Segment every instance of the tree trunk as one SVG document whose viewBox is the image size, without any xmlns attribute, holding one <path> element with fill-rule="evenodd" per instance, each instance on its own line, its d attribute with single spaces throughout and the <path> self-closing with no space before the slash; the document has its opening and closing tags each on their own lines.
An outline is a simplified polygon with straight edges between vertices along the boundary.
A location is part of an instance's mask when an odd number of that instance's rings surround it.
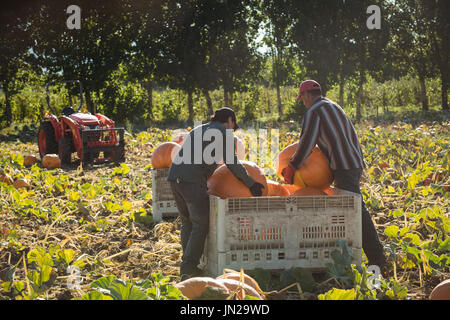
<svg viewBox="0 0 450 320">
<path fill-rule="evenodd" d="M 152 77 L 150 76 L 145 83 L 145 88 L 147 92 L 148 98 L 148 113 L 150 118 L 153 119 L 153 84 Z"/>
<path fill-rule="evenodd" d="M 385 115 L 387 112 L 387 102 L 385 89 L 383 89 L 382 94 L 382 100 L 383 114 Z"/>
<path fill-rule="evenodd" d="M 361 71 L 360 72 L 359 86 L 357 94 L 356 113 L 356 119 L 358 122 L 360 121 L 362 117 L 362 112 L 361 114 L 362 109 L 363 91 L 364 78 L 364 73 L 365 72 Z"/>
<path fill-rule="evenodd" d="M 190 89 L 187 93 L 188 95 L 188 113 L 189 111 L 188 120 L 189 124 L 192 124 L 194 119 L 194 115 L 193 100 L 193 93 Z"/>
<path fill-rule="evenodd" d="M 278 110 L 279 116 L 282 116 L 283 114 L 281 99 L 280 87 L 277 83 L 276 87 L 277 95 L 277 100 Z"/>
<path fill-rule="evenodd" d="M 442 106 L 442 110 L 446 110 L 447 111 L 449 110 L 448 101 L 448 94 L 447 96 L 448 89 L 449 79 L 447 74 L 445 74 L 444 70 L 441 69 L 441 90 Z"/>
<path fill-rule="evenodd" d="M 203 94 L 206 100 L 207 107 L 208 113 L 208 114 L 213 115 L 214 113 L 211 97 L 210 98 L 209 91 L 207 89 L 203 89 Z"/>
<path fill-rule="evenodd" d="M 226 87 L 224 87 L 224 103 L 225 107 L 228 107 L 229 109 L 230 105 L 229 100 L 229 96 L 228 91 Z"/>
<path fill-rule="evenodd" d="M 420 88 L 421 91 L 420 94 L 422 106 L 422 110 L 424 111 L 428 111 L 429 110 L 428 99 L 426 91 L 425 79 L 423 76 L 419 76 Z"/>
<path fill-rule="evenodd" d="M 345 86 L 344 78 L 341 72 L 339 82 L 339 104 L 342 108 L 344 104 L 344 84 Z"/>
<path fill-rule="evenodd" d="M 91 95 L 91 91 L 87 89 L 85 89 L 85 97 L 87 108 L 88 111 L 93 114 L 95 113 L 94 106 Z M 80 111 L 82 111 L 81 109 Z"/>
<path fill-rule="evenodd" d="M 5 88 L 4 87 L 5 101 L 5 110 L 4 117 L 8 126 L 9 125 L 12 123 L 12 115 L 11 102 L 10 100 L 11 98 L 7 89 Z"/>
</svg>

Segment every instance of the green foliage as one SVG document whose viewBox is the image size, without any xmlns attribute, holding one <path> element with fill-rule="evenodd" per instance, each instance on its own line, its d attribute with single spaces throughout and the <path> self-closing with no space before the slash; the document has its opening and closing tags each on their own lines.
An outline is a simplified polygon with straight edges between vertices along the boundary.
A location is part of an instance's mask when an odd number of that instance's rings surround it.
<svg viewBox="0 0 450 320">
<path fill-rule="evenodd" d="M 338 249 L 334 250 L 331 254 L 333 262 L 328 264 L 328 269 L 329 275 L 339 283 L 341 283 L 342 289 L 338 288 L 334 288 L 325 293 L 318 296 L 318 300 L 368 300 L 391 299 L 395 300 L 406 299 L 407 288 L 401 285 L 393 279 L 385 279 L 379 275 L 378 276 L 367 271 L 366 265 L 357 266 L 351 263 L 353 255 L 345 241 L 337 241 Z"/>
<path fill-rule="evenodd" d="M 169 278 L 164 276 L 159 272 L 157 273 L 152 273 L 152 279 L 141 281 L 123 281 L 111 275 L 102 277 L 99 279 L 91 283 L 90 287 L 95 290 L 87 292 L 82 296 L 81 300 L 175 300 L 184 300 L 186 299 L 177 288 L 168 284 Z"/>
</svg>

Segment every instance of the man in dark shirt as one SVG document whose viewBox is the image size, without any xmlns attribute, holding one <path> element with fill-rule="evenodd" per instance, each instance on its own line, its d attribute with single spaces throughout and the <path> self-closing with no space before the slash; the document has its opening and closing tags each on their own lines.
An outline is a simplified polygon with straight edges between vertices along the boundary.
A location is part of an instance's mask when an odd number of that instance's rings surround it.
<svg viewBox="0 0 450 320">
<path fill-rule="evenodd" d="M 251 178 L 244 167 L 236 156 L 234 137 L 232 131 L 238 128 L 234 111 L 229 108 L 221 108 L 216 111 L 210 122 L 196 127 L 190 132 L 177 155 L 173 160 L 168 176 L 181 219 L 181 242 L 183 251 L 180 275 L 182 279 L 200 275 L 201 271 L 197 266 L 200 260 L 209 228 L 209 197 L 207 193 L 207 181 L 222 160 L 236 178 L 243 182 L 250 190 L 253 196 L 261 196 L 264 186 Z"/>
<path fill-rule="evenodd" d="M 301 135 L 296 152 L 282 173 L 287 183 L 292 184 L 295 171 L 299 168 L 310 154 L 316 144 L 317 144 L 328 160 L 334 176 L 334 185 L 338 188 L 360 194 L 360 181 L 363 169 L 366 167 L 358 138 L 353 125 L 346 115 L 343 109 L 336 103 L 322 96 L 320 86 L 315 80 L 306 80 L 301 83 L 297 100 L 302 99 L 307 110 L 304 116 Z M 376 265 L 382 268 L 386 264 L 382 246 L 380 242 L 373 222 L 362 197 L 362 243 L 364 251 L 369 261 L 369 265 Z"/>
</svg>

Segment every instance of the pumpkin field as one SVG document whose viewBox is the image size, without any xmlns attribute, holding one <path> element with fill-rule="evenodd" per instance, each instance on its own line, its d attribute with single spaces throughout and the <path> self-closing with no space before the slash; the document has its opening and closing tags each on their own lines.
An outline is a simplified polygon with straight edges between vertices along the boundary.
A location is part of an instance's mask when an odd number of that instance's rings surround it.
<svg viewBox="0 0 450 320">
<path fill-rule="evenodd" d="M 180 218 L 154 223 L 152 213 L 152 191 L 151 160 L 153 152 L 162 142 L 172 141 L 175 135 L 172 129 L 149 128 L 140 132 L 126 133 L 126 161 L 118 165 L 107 164 L 84 167 L 78 162 L 55 169 L 44 168 L 38 156 L 38 149 L 32 126 L 28 139 L 5 139 L 0 144 L 0 299 L 12 300 L 33 299 L 65 300 L 69 299 L 100 300 L 188 299 L 176 286 L 180 281 L 179 267 L 181 261 Z M 362 266 L 351 265 L 351 254 L 343 243 L 325 273 L 313 274 L 306 269 L 297 268 L 277 273 L 260 270 L 245 271 L 259 284 L 258 296 L 262 299 L 315 300 L 364 299 L 421 300 L 428 299 L 434 287 L 450 277 L 450 239 L 449 194 L 450 184 L 449 121 L 425 122 L 415 125 L 406 122 L 378 125 L 367 121 L 356 125 L 367 165 L 363 176 L 361 189 L 388 258 L 387 274 L 379 278 L 372 277 L 364 254 Z M 298 141 L 300 131 L 283 128 L 279 143 L 279 150 Z M 274 171 L 275 163 L 272 155 L 269 159 L 258 159 L 266 173 L 266 180 L 281 181 Z M 252 147 L 248 139 L 243 138 L 247 158 Z M 236 298 L 254 298 L 255 294 L 239 292 Z M 31 154 L 37 157 L 37 162 L 29 162 Z M 235 298 L 231 293 L 220 298 Z M 242 273 L 236 279 L 245 279 Z"/>
</svg>

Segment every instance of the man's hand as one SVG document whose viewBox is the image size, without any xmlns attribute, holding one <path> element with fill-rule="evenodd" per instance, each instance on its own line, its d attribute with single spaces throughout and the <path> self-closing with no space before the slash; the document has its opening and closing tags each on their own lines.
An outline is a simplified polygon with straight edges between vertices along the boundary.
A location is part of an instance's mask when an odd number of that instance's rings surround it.
<svg viewBox="0 0 450 320">
<path fill-rule="evenodd" d="M 260 183 L 256 182 L 249 188 L 253 196 L 254 196 L 258 197 L 262 195 L 262 189 L 264 189 L 264 185 L 263 185 Z"/>
<path fill-rule="evenodd" d="M 296 170 L 289 164 L 287 167 L 282 170 L 282 175 L 284 178 L 285 183 L 289 184 L 293 184 L 293 180 L 295 173 Z"/>
</svg>

